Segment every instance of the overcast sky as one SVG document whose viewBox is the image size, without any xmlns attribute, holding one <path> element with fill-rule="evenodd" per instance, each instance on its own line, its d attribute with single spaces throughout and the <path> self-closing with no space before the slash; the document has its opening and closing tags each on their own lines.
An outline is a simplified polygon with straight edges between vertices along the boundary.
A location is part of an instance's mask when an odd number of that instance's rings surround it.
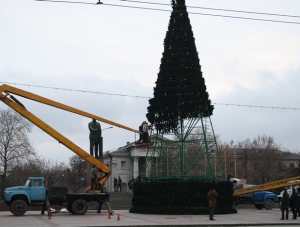
<svg viewBox="0 0 300 227">
<path fill-rule="evenodd" d="M 104 5 L 58 3 L 27 0 L 10 0 L 0 2 L 0 84 L 5 83 L 54 100 L 136 129 L 146 117 L 148 102 L 148 98 L 134 98 L 129 96 L 152 97 L 163 50 L 163 43 L 169 22 L 170 12 L 120 7 L 127 6 L 155 8 L 171 10 L 171 6 L 162 6 L 114 0 L 102 0 Z M 203 74 L 211 101 L 216 104 L 212 120 L 215 133 L 225 142 L 232 140 L 236 142 L 254 138 L 260 135 L 272 136 L 281 147 L 293 151 L 299 151 L 300 93 L 300 0 L 294 0 L 237 0 L 212 0 L 208 1 L 186 0 L 187 6 L 192 6 L 278 14 L 291 15 L 299 17 L 283 17 L 188 8 L 189 12 L 295 22 L 299 24 L 271 22 L 228 18 L 189 13 Z M 39 104 L 26 99 L 18 98 L 29 110 L 88 152 L 89 148 L 88 125 L 89 119 Z M 38 153 L 48 159 L 67 162 L 74 154 L 35 126 L 29 137 Z M 113 150 L 137 139 L 135 133 L 114 127 L 103 131 L 104 141 L 104 151 Z M 219 103 L 271 107 L 296 108 L 296 110 L 268 108 L 242 107 L 221 104 Z M 170 0 L 147 0 L 152 2 L 169 4 Z M 129 95 L 121 96 L 98 94 L 92 92 Z M 81 0 L 81 2 L 94 3 L 98 0 Z M 9 108 L 1 102 L 0 109 Z M 62 88 L 71 90 L 51 89 L 46 87 Z M 111 127 L 102 122 L 102 128 Z M 87 92 L 78 92 L 74 90 L 81 90 Z"/>
</svg>

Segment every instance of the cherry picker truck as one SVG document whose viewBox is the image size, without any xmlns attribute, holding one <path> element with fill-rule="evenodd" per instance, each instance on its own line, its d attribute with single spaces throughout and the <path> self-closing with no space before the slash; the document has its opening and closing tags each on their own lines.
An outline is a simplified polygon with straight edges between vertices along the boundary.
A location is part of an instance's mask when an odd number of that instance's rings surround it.
<svg viewBox="0 0 300 227">
<path fill-rule="evenodd" d="M 113 212 L 110 206 L 109 198 L 109 194 L 103 190 L 103 186 L 111 174 L 112 173 L 109 167 L 79 147 L 67 138 L 26 109 L 24 105 L 18 100 L 12 94 L 67 111 L 86 117 L 100 121 L 121 128 L 137 133 L 141 133 L 138 131 L 128 127 L 106 119 L 66 105 L 20 89 L 4 84 L 0 86 L 0 100 L 28 120 L 75 153 L 89 163 L 95 165 L 103 174 L 103 176 L 96 179 L 96 183 L 100 185 L 102 190 L 90 192 L 90 187 L 86 188 L 84 193 L 68 193 L 67 188 L 61 187 L 46 187 L 44 177 L 29 177 L 24 187 L 23 186 L 7 188 L 5 189 L 3 202 L 9 206 L 10 210 L 14 215 L 21 216 L 25 214 L 28 206 L 42 206 L 42 214 L 46 205 L 48 214 L 51 215 L 50 204 L 66 204 L 68 211 L 73 214 L 80 215 L 85 214 L 88 208 L 88 202 L 92 201 L 96 201 L 101 204 L 106 203 L 108 211 L 111 215 Z M 99 213 L 101 208 L 97 209 Z"/>
</svg>

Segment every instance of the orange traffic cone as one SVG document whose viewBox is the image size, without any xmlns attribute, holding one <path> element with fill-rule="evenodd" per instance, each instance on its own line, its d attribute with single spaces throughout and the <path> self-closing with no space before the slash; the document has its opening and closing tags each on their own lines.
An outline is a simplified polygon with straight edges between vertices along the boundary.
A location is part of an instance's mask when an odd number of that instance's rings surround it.
<svg viewBox="0 0 300 227">
<path fill-rule="evenodd" d="M 110 213 L 108 213 L 108 219 L 111 219 Z"/>
<path fill-rule="evenodd" d="M 117 220 L 118 221 L 120 221 L 120 215 L 118 213 Z"/>
</svg>

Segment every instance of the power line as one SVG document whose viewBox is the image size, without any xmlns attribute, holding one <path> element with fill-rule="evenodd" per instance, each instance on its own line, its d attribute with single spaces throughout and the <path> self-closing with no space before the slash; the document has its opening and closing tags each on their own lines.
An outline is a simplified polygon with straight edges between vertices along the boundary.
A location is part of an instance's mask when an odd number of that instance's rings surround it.
<svg viewBox="0 0 300 227">
<path fill-rule="evenodd" d="M 51 87 L 35 85 L 23 84 L 16 83 L 4 82 L 0 82 L 1 83 L 6 84 L 10 84 L 26 86 L 31 87 L 43 88 L 57 90 L 70 91 L 86 93 L 97 94 L 115 96 L 127 97 L 136 98 L 146 98 L 150 99 L 152 97 L 137 96 L 121 94 L 113 93 L 97 92 L 93 91 L 81 90 L 71 89 L 55 87 Z"/>
<path fill-rule="evenodd" d="M 246 107 L 261 108 L 275 109 L 290 110 L 300 110 L 300 108 L 293 108 L 279 107 L 263 106 L 250 105 L 236 104 L 219 103 L 218 103 L 214 103 L 212 104 L 219 105 L 233 106 L 242 107 Z"/>
<path fill-rule="evenodd" d="M 83 4 L 94 5 L 98 5 L 95 3 L 81 2 L 66 1 L 60 0 L 33 0 L 36 1 L 41 1 L 50 2 L 63 3 L 78 4 Z"/>
<path fill-rule="evenodd" d="M 219 11 L 232 12 L 239 13 L 256 14 L 261 15 L 276 16 L 285 17 L 300 18 L 300 16 L 290 15 L 284 14 L 266 13 L 260 12 L 248 11 L 234 10 L 228 9 L 212 8 L 204 7 L 192 6 L 188 6 L 188 5 L 185 7 L 190 8 L 201 9 L 210 10 Z M 171 4 L 158 3 L 150 2 L 139 1 L 125 0 L 119 0 L 121 1 L 130 2 L 146 4 L 161 5 L 167 6 L 171 6 Z M 176 5 L 180 7 L 182 6 L 180 5 Z"/>
<path fill-rule="evenodd" d="M 35 85 L 24 84 L 7 82 L 1 82 L 0 80 L 0 83 L 7 84 L 19 85 L 24 86 L 42 88 L 57 90 L 70 91 L 78 92 L 104 95 L 117 96 L 135 98 L 140 98 L 151 99 L 152 97 L 141 96 L 137 96 L 122 94 L 111 93 L 101 92 L 89 91 L 85 90 L 69 89 L 65 88 L 51 87 Z M 282 107 L 262 106 L 252 105 L 238 104 L 218 103 L 213 103 L 211 104 L 218 105 L 222 105 L 231 106 L 242 107 L 261 108 L 273 109 L 290 110 L 300 110 L 300 108 L 290 107 Z"/>
<path fill-rule="evenodd" d="M 40 1 L 56 3 L 61 3 L 80 4 L 100 5 L 103 6 L 112 6 L 117 7 L 130 8 L 148 10 L 158 11 L 171 12 L 177 12 L 181 13 L 183 12 L 177 11 L 173 11 L 164 9 L 152 8 L 145 7 L 129 6 L 124 5 L 108 4 L 101 4 L 91 3 L 72 1 L 52 0 L 34 0 L 36 1 Z M 264 19 L 245 17 L 233 16 L 214 14 L 203 13 L 191 12 L 187 12 L 190 14 L 200 15 L 207 16 L 222 17 L 226 18 L 239 19 L 249 20 L 260 21 L 278 23 L 296 24 L 299 25 L 300 23 L 300 22 L 286 21 L 274 20 L 268 19 Z"/>
</svg>

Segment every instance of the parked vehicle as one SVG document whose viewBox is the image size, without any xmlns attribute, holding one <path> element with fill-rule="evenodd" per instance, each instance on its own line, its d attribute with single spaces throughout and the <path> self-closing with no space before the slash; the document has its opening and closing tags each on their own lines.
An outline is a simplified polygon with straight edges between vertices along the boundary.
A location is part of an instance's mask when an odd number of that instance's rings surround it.
<svg viewBox="0 0 300 227">
<path fill-rule="evenodd" d="M 259 192 L 255 192 L 242 195 L 234 197 L 234 201 L 236 205 L 241 204 L 248 204 L 253 203 L 258 210 L 259 208 L 259 210 L 264 208 L 268 210 L 270 210 L 274 207 L 274 203 L 278 202 L 277 201 L 277 197 L 276 194 L 273 193 L 268 191 L 257 191 Z"/>
<path fill-rule="evenodd" d="M 25 214 L 27 210 L 27 206 L 42 206 L 42 213 L 46 210 L 47 202 L 51 205 L 56 204 L 66 206 L 68 211 L 73 214 L 82 215 L 86 213 L 88 208 L 88 202 L 92 201 L 96 201 L 100 203 L 100 208 L 101 210 L 102 201 L 106 203 L 108 211 L 112 213 L 109 202 L 109 194 L 105 193 L 68 193 L 68 187 L 50 187 L 50 190 L 48 190 L 45 184 L 46 180 L 42 177 L 29 177 L 24 186 L 20 186 L 8 188 L 5 189 L 3 202 L 7 204 L 11 213 L 17 216 L 21 216 Z"/>
<path fill-rule="evenodd" d="M 234 200 L 235 204 L 244 203 L 248 203 L 252 202 L 254 203 L 256 208 L 258 209 L 262 209 L 264 207 L 269 210 L 273 208 L 274 207 L 274 203 L 281 199 L 273 193 L 266 190 L 268 190 L 285 187 L 292 186 L 299 184 L 300 176 L 289 178 L 269 182 L 259 185 L 253 185 L 249 187 L 245 187 L 245 186 L 234 189 L 234 194 L 233 192 Z"/>
<path fill-rule="evenodd" d="M 11 213 L 17 216 L 21 216 L 25 214 L 27 210 L 27 206 L 41 206 L 41 212 L 44 213 L 44 210 L 47 210 L 47 205 L 51 205 L 56 204 L 66 206 L 68 211 L 73 214 L 78 215 L 82 215 L 86 213 L 88 208 L 88 202 L 95 201 L 99 203 L 98 213 L 100 212 L 103 202 L 106 203 L 109 212 L 112 214 L 112 212 L 109 201 L 109 194 L 105 193 L 89 192 L 91 193 L 68 193 L 68 187 L 49 187 L 48 191 L 45 184 L 46 180 L 42 177 L 29 177 L 24 186 L 20 186 L 7 188 L 4 193 L 4 199 L 2 202 L 6 203 L 9 207 Z"/>
</svg>

